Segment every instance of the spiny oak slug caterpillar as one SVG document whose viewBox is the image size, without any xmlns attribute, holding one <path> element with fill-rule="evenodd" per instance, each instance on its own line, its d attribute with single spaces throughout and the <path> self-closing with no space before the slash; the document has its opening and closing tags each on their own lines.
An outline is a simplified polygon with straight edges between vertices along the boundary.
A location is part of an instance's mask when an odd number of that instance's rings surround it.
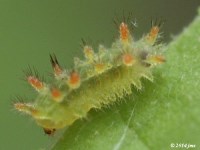
<svg viewBox="0 0 200 150">
<path fill-rule="evenodd" d="M 28 82 L 38 93 L 38 95 L 34 102 L 30 103 L 26 103 L 18 102 L 13 105 L 17 110 L 32 116 L 38 125 L 42 127 L 47 134 L 51 134 L 56 130 L 70 125 L 78 119 L 86 117 L 89 110 L 94 108 L 99 109 L 104 106 L 112 103 L 121 98 L 127 94 L 131 94 L 131 86 L 134 85 L 138 90 L 142 88 L 140 79 L 143 77 L 153 82 L 152 70 L 155 66 L 166 61 L 162 54 L 163 44 L 157 42 L 160 37 L 160 33 L 159 33 L 162 22 L 154 22 L 151 27 L 150 32 L 142 37 L 140 40 L 136 41 L 133 38 L 128 27 L 128 24 L 124 21 L 119 26 L 119 38 L 112 44 L 111 48 L 106 48 L 102 45 L 99 46 L 97 54 L 95 53 L 92 47 L 88 45 L 84 45 L 83 48 L 85 59 L 81 60 L 77 58 L 74 59 L 74 68 L 70 71 L 65 69 L 60 66 L 55 55 L 50 55 L 50 59 L 54 72 L 55 79 L 53 83 L 46 83 L 33 74 L 28 75 L 26 78 Z"/>
</svg>

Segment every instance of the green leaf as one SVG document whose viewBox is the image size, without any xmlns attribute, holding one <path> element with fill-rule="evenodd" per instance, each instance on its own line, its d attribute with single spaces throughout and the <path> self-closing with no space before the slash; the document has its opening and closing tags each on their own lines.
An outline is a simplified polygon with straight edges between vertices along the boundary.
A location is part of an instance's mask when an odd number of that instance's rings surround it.
<svg viewBox="0 0 200 150">
<path fill-rule="evenodd" d="M 199 15 L 189 27 L 185 29 L 181 35 L 173 39 L 173 40 L 167 47 L 166 54 L 167 62 L 159 68 L 155 69 L 154 76 L 155 78 L 153 83 L 143 79 L 143 91 L 138 91 L 133 88 L 133 95 L 125 97 L 125 98 L 116 104 L 101 110 L 93 110 L 89 112 L 87 120 L 79 120 L 67 129 L 52 149 L 57 150 L 106 150 L 152 150 L 173 149 L 171 145 L 172 143 L 177 147 L 195 145 L 197 149 L 200 145 L 200 17 Z M 191 144 L 189 145 L 176 145 L 178 144 Z"/>
</svg>

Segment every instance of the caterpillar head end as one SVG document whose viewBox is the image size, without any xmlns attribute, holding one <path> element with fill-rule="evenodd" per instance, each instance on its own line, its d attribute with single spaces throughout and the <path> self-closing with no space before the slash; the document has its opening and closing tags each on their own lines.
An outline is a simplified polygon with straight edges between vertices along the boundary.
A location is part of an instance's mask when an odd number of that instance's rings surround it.
<svg viewBox="0 0 200 150">
<path fill-rule="evenodd" d="M 50 136 L 54 135 L 54 134 L 56 130 L 57 129 L 52 128 L 54 129 L 43 128 L 45 134 L 49 135 Z"/>
</svg>

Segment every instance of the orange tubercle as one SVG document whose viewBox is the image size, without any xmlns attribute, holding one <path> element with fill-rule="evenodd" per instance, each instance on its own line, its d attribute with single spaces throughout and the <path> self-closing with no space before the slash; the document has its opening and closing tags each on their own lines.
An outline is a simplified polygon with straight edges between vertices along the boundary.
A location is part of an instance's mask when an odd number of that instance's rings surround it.
<svg viewBox="0 0 200 150">
<path fill-rule="evenodd" d="M 153 26 L 151 29 L 150 34 L 153 35 L 157 35 L 159 31 L 160 30 L 158 26 Z"/>
<path fill-rule="evenodd" d="M 54 69 L 53 67 L 55 75 L 58 76 L 62 73 L 62 70 L 58 64 L 55 64 Z"/>
<path fill-rule="evenodd" d="M 55 88 L 52 88 L 51 93 L 52 97 L 55 101 L 60 102 L 62 99 L 62 95 L 61 91 Z"/>
<path fill-rule="evenodd" d="M 127 53 L 122 56 L 123 63 L 127 66 L 132 66 L 135 62 L 135 60 L 132 54 Z"/>
<path fill-rule="evenodd" d="M 68 80 L 68 84 L 70 88 L 75 89 L 79 87 L 80 85 L 80 80 L 81 82 L 80 75 L 75 71 L 71 72 L 71 73 Z"/>
<path fill-rule="evenodd" d="M 44 86 L 42 82 L 37 78 L 33 76 L 29 76 L 27 79 L 30 84 L 37 90 L 41 90 Z"/>
<path fill-rule="evenodd" d="M 147 40 L 151 43 L 153 44 L 155 41 L 158 35 L 160 28 L 157 26 L 153 26 L 150 31 L 147 37 Z"/>
<path fill-rule="evenodd" d="M 123 21 L 120 25 L 120 37 L 121 41 L 126 42 L 128 41 L 129 35 L 129 30 L 127 24 L 126 25 Z"/>
</svg>

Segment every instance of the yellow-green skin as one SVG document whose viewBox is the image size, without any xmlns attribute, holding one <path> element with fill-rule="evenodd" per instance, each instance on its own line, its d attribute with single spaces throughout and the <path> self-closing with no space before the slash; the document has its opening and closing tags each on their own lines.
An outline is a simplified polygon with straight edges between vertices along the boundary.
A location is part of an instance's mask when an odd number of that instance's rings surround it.
<svg viewBox="0 0 200 150">
<path fill-rule="evenodd" d="M 70 125 L 76 120 L 80 118 L 86 117 L 89 110 L 93 108 L 100 108 L 105 105 L 109 104 L 116 101 L 117 99 L 121 98 L 126 94 L 131 94 L 131 84 L 135 85 L 139 90 L 141 87 L 140 78 L 143 76 L 149 77 L 147 78 L 152 79 L 151 74 L 148 69 L 142 66 L 138 66 L 133 67 L 121 66 L 113 68 L 102 74 L 89 79 L 85 81 L 81 85 L 81 87 L 73 91 L 68 95 L 64 99 L 62 102 L 58 103 L 52 100 L 50 96 L 39 96 L 35 103 L 35 106 L 38 110 L 42 114 L 35 117 L 37 123 L 41 126 L 45 128 L 62 128 L 66 126 Z"/>
</svg>

